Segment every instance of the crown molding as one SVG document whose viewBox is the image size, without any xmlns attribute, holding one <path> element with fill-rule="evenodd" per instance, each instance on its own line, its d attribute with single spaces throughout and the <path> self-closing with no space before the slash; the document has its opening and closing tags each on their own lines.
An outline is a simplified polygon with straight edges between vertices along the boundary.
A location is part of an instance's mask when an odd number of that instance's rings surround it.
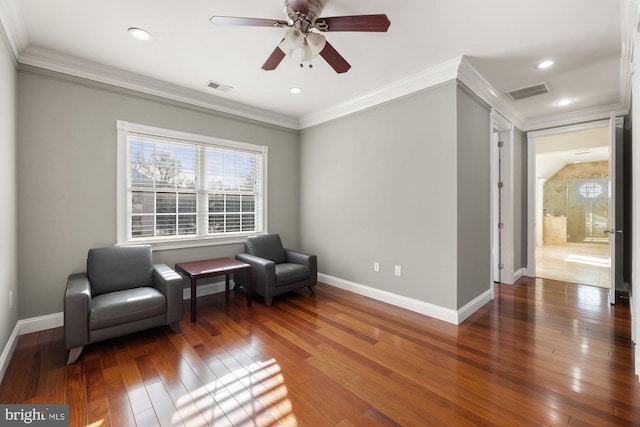
<svg viewBox="0 0 640 427">
<path fill-rule="evenodd" d="M 524 131 L 533 131 L 556 127 L 564 126 L 610 118 L 610 116 L 613 112 L 616 116 L 623 116 L 629 114 L 629 109 L 619 103 L 579 111 L 536 118 L 527 121 L 525 126 Z"/>
<path fill-rule="evenodd" d="M 18 62 L 21 64 L 49 70 L 98 82 L 194 105 L 221 112 L 292 129 L 298 130 L 298 121 L 294 118 L 244 104 L 220 98 L 197 91 L 112 67 L 46 49 L 30 46 L 19 55 Z"/>
<path fill-rule="evenodd" d="M 0 23 L 1 29 L 13 53 L 14 64 L 18 67 L 18 59 L 22 51 L 25 50 L 29 43 L 26 27 L 22 18 L 22 14 L 19 1 L 15 0 L 0 0 Z"/>
<path fill-rule="evenodd" d="M 376 90 L 333 107 L 303 116 L 300 120 L 300 128 L 303 129 L 351 114 L 391 101 L 400 97 L 414 93 L 457 78 L 458 69 L 463 57 L 457 57 L 421 72 L 386 85 Z"/>
</svg>

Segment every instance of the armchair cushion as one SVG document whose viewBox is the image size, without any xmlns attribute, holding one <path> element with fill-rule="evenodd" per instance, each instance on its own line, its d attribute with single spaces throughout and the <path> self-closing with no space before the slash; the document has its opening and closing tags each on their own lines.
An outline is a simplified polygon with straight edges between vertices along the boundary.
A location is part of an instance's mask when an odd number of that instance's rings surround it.
<svg viewBox="0 0 640 427">
<path fill-rule="evenodd" d="M 107 247 L 90 249 L 88 253 L 87 266 L 87 273 L 91 286 L 93 297 L 110 292 L 139 287 L 153 287 L 153 269 L 152 254 L 148 246 L 133 246 L 131 247 Z"/>
<path fill-rule="evenodd" d="M 301 281 L 306 280 L 310 277 L 310 271 L 308 267 L 300 264 L 287 263 L 275 264 L 276 286 L 284 286 Z"/>
<path fill-rule="evenodd" d="M 286 262 L 286 255 L 279 234 L 269 234 L 267 235 L 251 236 L 246 239 L 245 244 L 245 252 L 258 257 L 270 260 L 277 264 Z"/>
<path fill-rule="evenodd" d="M 91 308 L 89 318 L 89 329 L 94 330 L 106 328 L 122 324 L 153 317 L 164 314 L 166 310 L 166 300 L 164 295 L 156 289 L 151 287 L 140 287 L 126 290 L 112 292 L 100 295 L 92 299 Z"/>
</svg>

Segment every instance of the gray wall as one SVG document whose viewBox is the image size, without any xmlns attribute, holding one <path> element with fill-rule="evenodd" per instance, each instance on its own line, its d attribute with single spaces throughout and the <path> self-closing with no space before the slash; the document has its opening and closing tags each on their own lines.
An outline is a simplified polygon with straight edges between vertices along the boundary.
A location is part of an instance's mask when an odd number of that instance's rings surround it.
<svg viewBox="0 0 640 427">
<path fill-rule="evenodd" d="M 303 250 L 318 253 L 319 271 L 333 276 L 451 309 L 457 309 L 456 171 L 457 165 L 456 130 L 456 81 L 442 85 L 375 108 L 304 130 L 301 134 L 301 234 Z M 396 264 L 402 266 L 402 277 L 395 277 L 393 271 Z M 373 270 L 374 260 L 380 263 L 381 271 L 377 274 Z"/>
<path fill-rule="evenodd" d="M 18 74 L 18 216 L 18 274 L 20 278 L 20 318 L 28 318 L 62 311 L 63 295 L 68 274 L 85 270 L 87 250 L 92 247 L 115 244 L 116 238 L 116 121 L 120 120 L 269 146 L 268 204 L 269 231 L 281 233 L 284 242 L 289 246 L 299 246 L 298 186 L 299 166 L 298 132 L 235 118 L 208 110 L 181 104 L 31 68 Z M 172 265 L 176 262 L 222 256 L 231 256 L 242 251 L 242 244 L 154 252 L 154 261 Z M 12 141 L 1 147 L 11 156 Z M 3 173 L 10 173 L 10 168 L 0 168 Z M 2 155 L 2 162 L 14 163 Z M 12 258 L 0 257 L 3 262 Z M 6 267 L 3 271 L 16 271 Z"/>
<path fill-rule="evenodd" d="M 457 272 L 457 310 L 491 288 L 491 223 L 490 208 L 491 204 L 490 185 L 490 108 L 464 87 L 460 86 L 457 92 Z"/>
<path fill-rule="evenodd" d="M 16 109 L 17 97 L 16 88 L 17 74 L 8 45 L 0 27 L 0 183 L 0 207 L 0 253 L 0 354 L 5 347 L 18 319 L 18 297 L 17 222 L 17 212 L 16 201 L 17 197 L 16 176 Z M 8 299 L 9 291 L 13 291 L 13 308 L 9 309 Z"/>
</svg>

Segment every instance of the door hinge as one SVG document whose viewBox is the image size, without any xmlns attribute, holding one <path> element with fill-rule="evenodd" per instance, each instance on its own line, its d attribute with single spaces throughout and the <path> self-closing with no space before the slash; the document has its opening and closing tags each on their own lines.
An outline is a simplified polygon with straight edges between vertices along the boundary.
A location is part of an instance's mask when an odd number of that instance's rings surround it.
<svg viewBox="0 0 640 427">
<path fill-rule="evenodd" d="M 504 268 L 504 264 L 499 264 L 498 266 L 499 270 L 505 269 Z"/>
<path fill-rule="evenodd" d="M 499 141 L 498 142 L 498 147 L 501 148 L 504 146 L 504 142 L 501 140 Z"/>
<path fill-rule="evenodd" d="M 504 187 L 504 183 L 502 182 L 498 182 L 498 188 L 501 189 Z"/>
<path fill-rule="evenodd" d="M 500 229 L 503 229 L 504 227 L 504 223 L 500 222 L 498 225 L 499 230 Z"/>
</svg>

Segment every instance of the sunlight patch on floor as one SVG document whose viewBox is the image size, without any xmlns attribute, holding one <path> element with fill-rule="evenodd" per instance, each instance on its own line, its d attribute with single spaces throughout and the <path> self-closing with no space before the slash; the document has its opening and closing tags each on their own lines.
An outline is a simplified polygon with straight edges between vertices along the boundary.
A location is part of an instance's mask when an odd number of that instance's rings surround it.
<svg viewBox="0 0 640 427">
<path fill-rule="evenodd" d="M 603 258 L 573 254 L 571 254 L 563 260 L 565 261 L 577 263 L 582 264 L 610 268 L 610 258 Z"/>
</svg>

